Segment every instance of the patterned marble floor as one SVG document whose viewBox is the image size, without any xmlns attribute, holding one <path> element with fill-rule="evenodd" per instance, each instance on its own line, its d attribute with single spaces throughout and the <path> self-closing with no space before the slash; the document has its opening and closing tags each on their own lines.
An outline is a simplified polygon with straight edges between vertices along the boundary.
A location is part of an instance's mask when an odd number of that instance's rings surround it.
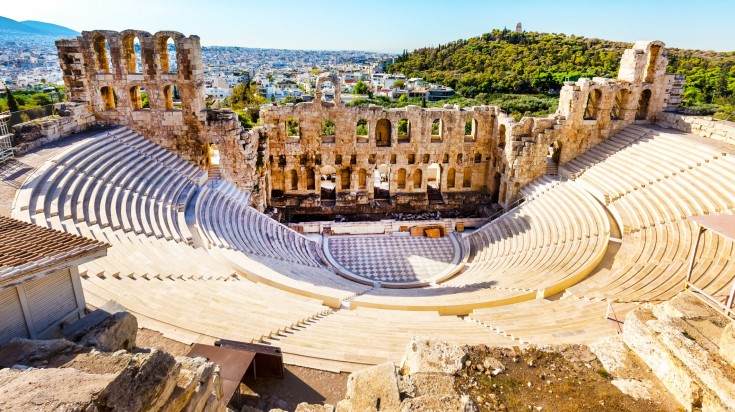
<svg viewBox="0 0 735 412">
<path fill-rule="evenodd" d="M 385 283 L 400 283 L 423 282 L 427 281 L 454 268 L 460 259 L 458 247 L 454 240 L 449 237 L 434 239 L 423 237 L 401 237 L 382 235 L 370 235 L 366 236 L 333 236 L 328 239 L 328 253 L 339 268 L 353 275 Z"/>
</svg>

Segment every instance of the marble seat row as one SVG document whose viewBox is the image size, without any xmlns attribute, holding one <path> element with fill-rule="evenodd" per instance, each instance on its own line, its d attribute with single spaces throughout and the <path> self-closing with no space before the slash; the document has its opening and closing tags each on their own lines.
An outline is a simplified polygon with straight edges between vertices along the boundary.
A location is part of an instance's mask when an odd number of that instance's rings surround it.
<svg viewBox="0 0 735 412">
<path fill-rule="evenodd" d="M 145 319 L 155 319 L 159 331 L 173 339 L 182 340 L 178 330 L 187 331 L 188 338 L 183 342 L 190 343 L 201 340 L 198 336 L 252 342 L 258 342 L 288 330 L 308 321 L 327 314 L 331 311 L 318 301 L 245 280 L 192 280 L 165 278 L 121 277 L 88 275 L 81 279 L 86 296 L 91 305 L 98 306 L 109 300 L 115 300 L 143 319 L 140 326 L 147 327 Z"/>
<path fill-rule="evenodd" d="M 419 289 L 376 289 L 351 300 L 351 308 L 362 307 L 417 310 L 436 310 L 443 314 L 464 315 L 476 308 L 504 305 L 536 298 L 539 294 L 546 296 L 559 292 L 579 281 L 594 269 L 605 254 L 609 237 L 609 223 L 602 206 L 573 182 L 561 182 L 463 239 L 471 252 L 464 271 L 440 285 Z"/>
<path fill-rule="evenodd" d="M 248 195 L 228 182 L 220 181 L 215 187 L 203 186 L 198 196 L 196 207 L 197 225 L 212 246 L 237 250 L 249 255 L 254 255 L 314 267 L 324 267 L 316 252 L 316 243 L 248 206 Z"/>
<path fill-rule="evenodd" d="M 431 336 L 447 342 L 462 344 L 484 344 L 494 346 L 512 346 L 514 341 L 479 325 L 454 316 L 440 316 L 435 312 L 409 312 L 405 311 L 359 308 L 355 310 L 340 310 L 267 340 L 271 344 L 280 347 L 284 355 L 284 361 L 310 367 L 335 371 L 351 371 L 389 360 L 398 363 L 405 350 L 407 344 L 413 336 Z"/>
<path fill-rule="evenodd" d="M 43 221 L 55 217 L 61 220 L 113 228 L 154 237 L 187 242 L 191 239 L 191 235 L 179 213 L 190 198 L 201 174 L 197 167 L 181 159 L 126 128 L 117 128 L 80 142 L 58 155 L 35 172 L 26 182 L 16 198 L 17 207 L 13 209 L 18 218 L 44 225 Z"/>
</svg>

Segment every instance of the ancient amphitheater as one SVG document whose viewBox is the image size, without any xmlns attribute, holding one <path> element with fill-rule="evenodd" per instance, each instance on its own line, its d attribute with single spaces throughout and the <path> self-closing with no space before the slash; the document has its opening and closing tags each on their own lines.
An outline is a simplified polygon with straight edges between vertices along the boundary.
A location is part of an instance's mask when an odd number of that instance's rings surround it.
<svg viewBox="0 0 735 412">
<path fill-rule="evenodd" d="M 735 128 L 728 124 L 669 113 L 677 105 L 681 79 L 666 74 L 666 52 L 662 42 L 640 42 L 623 54 L 618 79 L 594 78 L 565 83 L 557 112 L 549 117 L 514 120 L 497 107 L 388 109 L 344 106 L 338 93 L 332 101 L 321 99 L 321 83 L 340 81 L 327 73 L 319 77 L 314 102 L 263 108 L 261 127 L 244 131 L 233 112 L 204 108 L 200 38 L 172 32 L 130 32 L 85 32 L 78 38 L 56 42 L 71 100 L 61 105 L 61 119 L 43 126 L 35 140 L 48 141 L 77 132 L 57 144 L 17 191 L 12 210 L 14 218 L 111 244 L 106 256 L 80 266 L 84 296 L 92 308 L 114 299 L 134 313 L 141 325 L 185 344 L 226 339 L 280 346 L 286 363 L 333 371 L 350 371 L 389 360 L 398 361 L 412 335 L 431 335 L 449 342 L 509 346 L 531 343 L 589 343 L 620 332 L 627 313 L 643 303 L 669 300 L 690 285 L 727 307 L 735 274 L 733 239 L 702 228 L 690 216 L 732 215 L 735 201 Z M 262 213 L 268 206 L 299 215 L 404 211 L 486 210 L 484 217 L 406 221 L 279 223 Z M 447 236 L 436 239 L 409 235 L 431 225 Z M 140 67 L 130 48 L 135 36 L 141 41 Z M 333 136 L 321 133 L 325 118 L 336 123 Z M 149 93 L 150 109 L 140 108 L 140 89 Z M 172 37 L 179 52 L 170 57 L 165 44 Z M 176 87 L 182 99 L 174 104 L 171 90 Z M 407 119 L 407 131 L 396 126 Z"/>
</svg>

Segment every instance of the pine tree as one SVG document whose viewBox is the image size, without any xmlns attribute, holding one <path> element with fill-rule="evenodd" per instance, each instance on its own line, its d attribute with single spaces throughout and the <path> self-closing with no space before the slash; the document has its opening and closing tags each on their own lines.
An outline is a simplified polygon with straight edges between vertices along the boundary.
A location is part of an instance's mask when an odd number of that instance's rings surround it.
<svg viewBox="0 0 735 412">
<path fill-rule="evenodd" d="M 19 111 L 19 108 L 17 102 L 14 97 L 6 85 L 6 91 L 8 107 L 10 112 L 15 112 Z"/>
</svg>

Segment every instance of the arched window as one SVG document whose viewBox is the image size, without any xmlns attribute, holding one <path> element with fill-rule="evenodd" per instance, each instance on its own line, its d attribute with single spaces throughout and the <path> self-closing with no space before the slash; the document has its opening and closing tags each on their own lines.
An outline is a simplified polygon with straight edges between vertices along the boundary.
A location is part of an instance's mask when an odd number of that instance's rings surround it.
<svg viewBox="0 0 735 412">
<path fill-rule="evenodd" d="M 336 200 L 336 189 L 335 185 L 336 177 L 336 171 L 335 167 L 331 166 L 323 166 L 320 170 L 321 179 L 320 180 L 320 195 L 322 200 Z"/>
<path fill-rule="evenodd" d="M 142 62 L 139 39 L 134 34 L 129 34 L 122 39 L 123 57 L 127 73 L 130 74 L 142 73 Z"/>
<path fill-rule="evenodd" d="M 471 188 L 472 184 L 472 170 L 469 166 L 464 169 L 463 178 L 463 187 L 466 188 Z"/>
<path fill-rule="evenodd" d="M 102 101 L 102 110 L 111 110 L 116 109 L 117 105 L 117 97 L 114 90 L 111 86 L 103 86 L 100 90 Z"/>
<path fill-rule="evenodd" d="M 315 173 L 313 169 L 309 168 L 306 172 L 306 189 L 309 190 L 315 190 Z"/>
<path fill-rule="evenodd" d="M 369 125 L 366 119 L 359 119 L 356 124 L 355 135 L 356 135 L 356 139 L 358 143 L 367 143 L 368 141 L 369 129 Z"/>
<path fill-rule="evenodd" d="M 474 163 L 481 163 L 482 161 L 482 155 L 480 153 L 476 153 L 474 157 Z"/>
<path fill-rule="evenodd" d="M 474 119 L 468 119 L 465 123 L 464 130 L 465 140 L 475 140 L 476 136 L 477 125 L 477 121 Z"/>
<path fill-rule="evenodd" d="M 496 172 L 494 175 L 493 180 L 493 190 L 491 198 L 491 203 L 498 203 L 499 199 L 500 190 L 501 182 L 501 177 L 502 177 L 500 173 Z"/>
<path fill-rule="evenodd" d="M 457 164 L 461 164 L 463 161 L 463 155 L 462 153 L 458 153 L 456 157 L 456 162 Z"/>
<path fill-rule="evenodd" d="M 143 106 L 141 90 L 139 86 L 134 86 L 130 88 L 130 98 L 133 111 L 134 110 L 139 110 L 143 109 Z"/>
<path fill-rule="evenodd" d="M 443 125 L 441 119 L 436 119 L 432 121 L 431 132 L 431 141 L 434 142 L 441 142 L 442 140 Z"/>
<path fill-rule="evenodd" d="M 499 127 L 498 138 L 498 148 L 503 149 L 505 148 L 506 142 L 506 126 L 501 124 Z"/>
<path fill-rule="evenodd" d="M 379 147 L 387 147 L 391 146 L 391 124 L 389 120 L 385 119 L 379 119 L 376 125 L 376 145 Z"/>
<path fill-rule="evenodd" d="M 163 89 L 163 101 L 165 110 L 174 110 L 174 97 L 175 91 L 173 85 L 166 85 Z"/>
<path fill-rule="evenodd" d="M 112 73 L 112 63 L 110 55 L 110 49 L 109 44 L 106 38 L 102 35 L 97 35 L 93 41 L 93 46 L 96 57 L 97 62 L 98 72 L 103 73 Z"/>
<path fill-rule="evenodd" d="M 360 169 L 359 172 L 359 177 L 358 181 L 359 189 L 366 189 L 367 187 L 367 173 L 365 169 Z"/>
<path fill-rule="evenodd" d="M 300 137 L 300 127 L 299 123 L 296 119 L 292 118 L 288 118 L 285 123 L 285 129 L 287 138 L 288 137 Z"/>
<path fill-rule="evenodd" d="M 399 143 L 410 143 L 411 128 L 410 121 L 404 118 L 399 120 L 397 126 L 397 135 Z"/>
<path fill-rule="evenodd" d="M 290 190 L 298 190 L 298 182 L 299 178 L 298 177 L 298 173 L 296 170 L 292 169 L 290 172 L 289 180 L 290 184 Z"/>
<path fill-rule="evenodd" d="M 271 197 L 282 197 L 285 187 L 284 175 L 282 169 L 273 169 L 271 172 L 271 180 L 272 184 Z"/>
<path fill-rule="evenodd" d="M 158 44 L 159 64 L 161 73 L 178 73 L 177 47 L 173 39 L 169 36 L 163 36 L 158 38 Z"/>
<path fill-rule="evenodd" d="M 454 188 L 455 184 L 456 172 L 454 168 L 450 168 L 447 173 L 447 184 L 446 184 L 448 188 Z"/>
<path fill-rule="evenodd" d="M 421 169 L 415 169 L 412 176 L 413 186 L 414 189 L 420 189 L 422 186 L 423 174 Z"/>
<path fill-rule="evenodd" d="M 636 115 L 636 120 L 646 120 L 648 116 L 648 111 L 650 103 L 651 95 L 652 94 L 650 89 L 645 89 L 641 94 L 638 104 Z"/>
<path fill-rule="evenodd" d="M 384 164 L 380 164 L 373 172 L 373 191 L 375 199 L 390 199 L 390 169 L 388 165 Z"/>
<path fill-rule="evenodd" d="M 614 120 L 623 120 L 626 108 L 628 103 L 628 99 L 630 92 L 628 89 L 621 89 L 616 92 L 613 108 L 611 114 L 611 118 Z"/>
<path fill-rule="evenodd" d="M 598 118 L 599 105 L 600 105 L 602 98 L 602 92 L 598 89 L 594 89 L 589 93 L 584 115 L 584 120 L 594 120 Z"/>
<path fill-rule="evenodd" d="M 343 168 L 341 171 L 341 188 L 347 190 L 351 189 L 351 169 L 349 168 Z"/>
<path fill-rule="evenodd" d="M 442 163 L 446 164 L 449 163 L 449 154 L 444 154 Z"/>
<path fill-rule="evenodd" d="M 335 122 L 331 119 L 327 118 L 322 120 L 321 124 L 321 128 L 322 142 L 325 143 L 335 143 Z"/>
<path fill-rule="evenodd" d="M 398 170 L 397 175 L 397 188 L 400 189 L 405 189 L 406 185 L 406 170 L 402 168 Z"/>
</svg>

